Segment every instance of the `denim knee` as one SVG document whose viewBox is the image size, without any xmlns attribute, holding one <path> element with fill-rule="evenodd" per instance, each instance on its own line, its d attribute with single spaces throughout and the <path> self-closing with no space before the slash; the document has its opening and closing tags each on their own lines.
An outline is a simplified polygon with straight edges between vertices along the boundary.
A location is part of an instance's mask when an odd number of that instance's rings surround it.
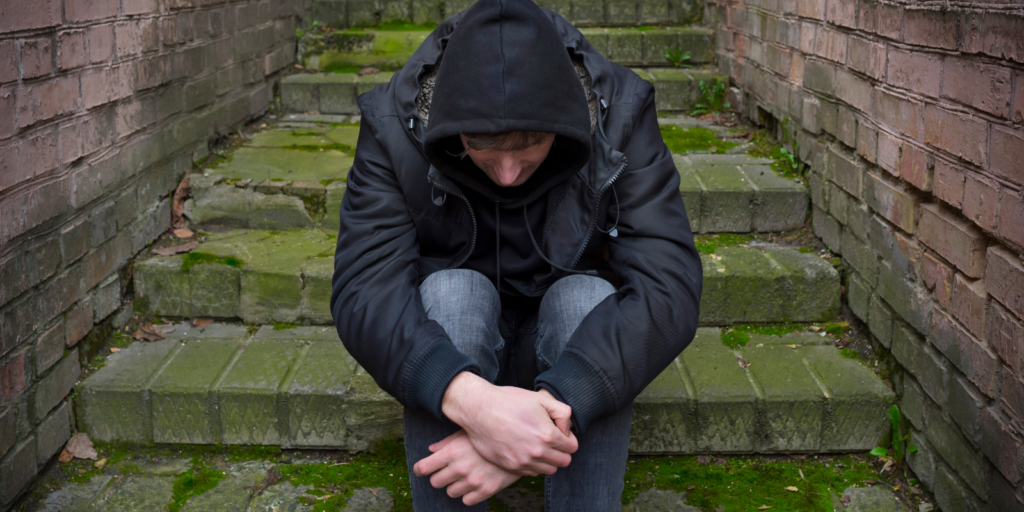
<svg viewBox="0 0 1024 512">
<path fill-rule="evenodd" d="M 607 281 L 598 277 L 583 275 L 573 275 L 561 279 L 551 286 L 541 300 L 538 318 L 537 362 L 540 371 L 545 371 L 553 365 L 584 318 L 601 302 L 607 297 L 615 293 L 616 289 Z"/>
<path fill-rule="evenodd" d="M 500 297 L 492 282 L 479 272 L 466 269 L 451 269 L 434 273 L 427 277 L 420 286 L 421 299 L 428 317 L 441 325 L 455 346 L 460 352 L 476 359 L 481 368 L 481 377 L 493 382 L 497 376 L 498 369 L 497 352 L 502 349 L 504 343 L 500 333 L 498 324 L 501 313 Z"/>
</svg>

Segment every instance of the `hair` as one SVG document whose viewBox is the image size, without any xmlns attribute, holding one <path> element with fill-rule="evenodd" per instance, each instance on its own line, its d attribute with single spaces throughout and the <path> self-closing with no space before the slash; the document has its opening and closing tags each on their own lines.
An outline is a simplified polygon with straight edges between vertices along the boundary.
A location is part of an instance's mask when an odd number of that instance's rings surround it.
<svg viewBox="0 0 1024 512">
<path fill-rule="evenodd" d="M 542 143 L 548 133 L 535 131 L 507 131 L 495 133 L 475 133 L 465 134 L 468 149 L 459 154 L 459 158 L 467 156 L 469 148 L 478 151 L 496 150 L 503 151 L 519 151 Z"/>
</svg>

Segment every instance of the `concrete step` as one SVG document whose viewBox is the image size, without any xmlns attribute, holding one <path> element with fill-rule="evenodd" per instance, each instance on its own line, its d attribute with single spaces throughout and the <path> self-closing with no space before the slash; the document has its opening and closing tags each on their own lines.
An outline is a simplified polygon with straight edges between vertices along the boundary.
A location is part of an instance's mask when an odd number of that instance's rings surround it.
<svg viewBox="0 0 1024 512">
<path fill-rule="evenodd" d="M 165 341 L 136 342 L 109 357 L 105 366 L 78 386 L 78 427 L 94 440 L 155 443 L 274 445 L 286 447 L 326 447 L 364 450 L 379 440 L 402 436 L 401 409 L 351 358 L 330 327 L 278 329 L 265 325 L 250 337 L 245 326 L 216 324 L 202 330 L 180 323 Z M 722 343 L 720 329 L 701 329 L 693 343 L 636 399 L 631 444 L 633 453 L 758 453 L 867 451 L 881 443 L 889 427 L 886 413 L 895 396 L 874 373 L 856 360 L 847 359 L 823 337 L 809 333 L 774 336 L 751 335 L 747 346 L 734 350 Z"/>
<path fill-rule="evenodd" d="M 240 318 L 247 323 L 291 322 L 330 324 L 332 319 L 329 307 L 336 235 L 333 231 L 307 230 L 270 231 L 232 230 L 227 232 L 208 234 L 194 251 L 185 255 L 157 256 L 137 261 L 134 270 L 136 309 L 162 316 Z M 702 256 L 704 279 L 700 322 L 704 325 L 725 325 L 739 323 L 807 322 L 830 320 L 838 314 L 840 306 L 840 277 L 830 263 L 813 254 L 786 247 L 737 245 L 720 247 Z"/>
<path fill-rule="evenodd" d="M 335 72 L 354 72 L 366 67 L 395 71 L 403 67 L 422 42 L 431 34 L 429 30 L 402 31 L 367 29 L 350 29 L 341 31 L 322 32 L 316 31 L 305 34 L 299 41 L 299 61 L 308 70 Z M 690 58 L 680 63 L 690 65 L 709 63 L 714 60 L 714 33 L 711 29 L 699 27 L 616 28 L 600 27 L 580 30 L 590 43 L 612 61 L 629 66 L 673 66 L 665 51 L 679 51 L 679 59 L 688 52 Z"/>
<path fill-rule="evenodd" d="M 301 112 L 315 111 L 324 114 L 340 114 L 351 115 L 359 113 L 356 101 L 357 96 L 380 84 L 390 81 L 395 72 L 383 71 L 379 73 L 360 76 L 354 73 L 309 73 L 290 75 L 281 80 L 279 90 L 283 108 L 288 111 Z M 633 69 L 643 78 L 651 82 L 657 91 L 656 102 L 659 111 L 689 111 L 702 99 L 699 83 L 717 80 L 725 82 L 727 78 L 711 70 L 655 67 Z"/>
<path fill-rule="evenodd" d="M 702 18 L 703 3 L 694 0 L 541 0 L 536 3 L 558 13 L 577 26 L 583 27 L 602 26 L 634 26 L 696 23 Z M 474 0 L 314 0 L 312 4 L 312 19 L 323 25 L 340 28 L 367 26 L 374 26 L 386 21 L 395 20 L 427 25 L 435 25 L 447 18 L 467 9 L 473 4 Z"/>
</svg>

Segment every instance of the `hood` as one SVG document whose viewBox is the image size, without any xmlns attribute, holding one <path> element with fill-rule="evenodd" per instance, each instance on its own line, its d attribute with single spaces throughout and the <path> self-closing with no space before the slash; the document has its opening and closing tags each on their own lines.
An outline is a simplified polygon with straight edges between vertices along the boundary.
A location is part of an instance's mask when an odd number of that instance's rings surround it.
<svg viewBox="0 0 1024 512">
<path fill-rule="evenodd" d="M 461 20 L 451 33 L 437 72 L 430 107 L 430 123 L 423 140 L 424 153 L 428 161 L 447 177 L 497 202 L 510 207 L 528 204 L 576 173 L 587 163 L 591 152 L 590 112 L 586 94 L 561 37 L 549 17 L 532 0 L 480 0 L 463 13 Z M 501 187 L 494 183 L 468 158 L 459 158 L 464 149 L 458 136 L 462 133 L 494 133 L 515 130 L 541 131 L 556 134 L 555 143 L 546 160 L 527 182 L 517 187 Z"/>
</svg>

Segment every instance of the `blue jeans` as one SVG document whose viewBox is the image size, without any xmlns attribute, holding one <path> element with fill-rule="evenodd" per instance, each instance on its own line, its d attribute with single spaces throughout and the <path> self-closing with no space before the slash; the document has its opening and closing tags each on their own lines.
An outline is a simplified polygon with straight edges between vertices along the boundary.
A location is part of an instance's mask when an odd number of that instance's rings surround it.
<svg viewBox="0 0 1024 512">
<path fill-rule="evenodd" d="M 433 273 L 421 284 L 420 291 L 428 317 L 438 322 L 461 352 L 474 358 L 481 368 L 481 377 L 499 385 L 515 385 L 533 390 L 533 378 L 553 365 L 584 318 L 599 302 L 616 291 L 611 284 L 597 277 L 574 275 L 558 280 L 541 299 L 504 297 L 504 304 L 493 283 L 482 274 L 471 270 L 456 269 Z M 611 415 L 596 421 L 578 438 L 579 450 L 574 454 L 570 465 L 545 478 L 545 507 L 549 512 L 578 511 L 584 512 L 620 511 L 632 416 L 631 404 Z M 429 476 L 415 477 L 411 466 L 431 454 L 428 447 L 458 430 L 458 425 L 439 421 L 427 412 L 406 408 L 404 416 L 405 444 L 414 508 L 417 512 L 487 510 L 487 501 L 468 508 L 458 499 L 449 498 L 445 488 L 435 489 L 430 485 Z"/>
</svg>

